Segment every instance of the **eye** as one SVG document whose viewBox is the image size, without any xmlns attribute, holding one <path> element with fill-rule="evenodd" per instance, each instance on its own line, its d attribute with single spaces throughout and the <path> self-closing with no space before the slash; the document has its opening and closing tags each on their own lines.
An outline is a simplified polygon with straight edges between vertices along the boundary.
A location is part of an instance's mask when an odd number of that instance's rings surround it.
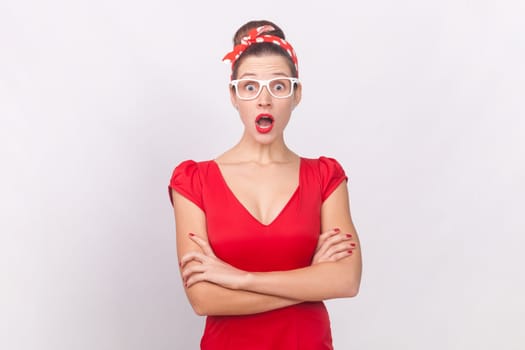
<svg viewBox="0 0 525 350">
<path fill-rule="evenodd" d="M 283 78 L 284 79 L 275 79 L 270 82 L 271 91 L 279 97 L 284 96 L 288 94 L 290 90 L 290 84 L 288 80 Z"/>
<path fill-rule="evenodd" d="M 257 81 L 247 80 L 241 81 L 240 86 L 241 90 L 250 93 L 255 93 L 258 91 L 259 87 L 259 85 Z"/>
<path fill-rule="evenodd" d="M 253 92 L 257 90 L 257 89 L 254 83 L 247 83 L 245 86 L 245 90 L 251 92 Z"/>
<path fill-rule="evenodd" d="M 274 86 L 274 90 L 279 91 L 281 91 L 285 90 L 285 85 L 283 83 L 279 82 L 277 82 Z"/>
</svg>

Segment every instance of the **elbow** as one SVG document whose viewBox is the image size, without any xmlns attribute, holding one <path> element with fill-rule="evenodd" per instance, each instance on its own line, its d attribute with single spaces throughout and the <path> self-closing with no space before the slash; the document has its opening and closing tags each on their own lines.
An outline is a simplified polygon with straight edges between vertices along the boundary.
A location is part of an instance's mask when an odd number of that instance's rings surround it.
<svg viewBox="0 0 525 350">
<path fill-rule="evenodd" d="M 199 316 L 207 316 L 208 314 L 208 312 L 206 312 L 205 308 L 202 307 L 202 305 L 191 304 L 192 306 L 192 308 L 195 314 Z"/>
<path fill-rule="evenodd" d="M 359 286 L 349 286 L 347 287 L 342 289 L 339 294 L 338 297 L 343 298 L 352 298 L 357 296 L 359 292 Z"/>
<path fill-rule="evenodd" d="M 346 292 L 346 297 L 350 298 L 355 297 L 358 295 L 359 291 L 359 285 L 357 284 L 349 287 Z"/>
<path fill-rule="evenodd" d="M 210 297 L 209 289 L 206 283 L 200 282 L 186 289 L 186 294 L 190 303 L 194 313 L 198 316 L 211 316 L 220 314 L 220 308 L 218 307 L 218 303 L 214 302 L 214 299 Z"/>
<path fill-rule="evenodd" d="M 197 316 L 209 316 L 216 315 L 216 313 L 211 305 L 204 303 L 200 302 L 202 303 L 191 303 L 192 308 L 194 312 Z"/>
<path fill-rule="evenodd" d="M 193 310 L 196 315 L 201 316 L 207 316 L 211 314 L 209 299 L 204 297 L 204 291 L 199 289 L 201 289 L 199 285 L 195 285 L 186 290 L 187 296 Z"/>
<path fill-rule="evenodd" d="M 345 274 L 345 278 L 342 279 L 341 288 L 340 292 L 344 295 L 341 297 L 349 298 L 356 297 L 359 293 L 361 281 L 361 275 L 362 273 L 360 265 L 359 268 L 355 269 L 351 272 L 347 274 Z"/>
<path fill-rule="evenodd" d="M 358 275 L 353 276 L 349 285 L 348 292 L 348 297 L 355 297 L 359 294 L 361 279 L 361 273 L 356 274 Z"/>
<path fill-rule="evenodd" d="M 349 280 L 351 281 L 346 281 L 341 287 L 339 291 L 339 297 L 344 298 L 350 298 L 355 297 L 358 295 L 360 287 L 360 281 L 356 280 Z"/>
</svg>

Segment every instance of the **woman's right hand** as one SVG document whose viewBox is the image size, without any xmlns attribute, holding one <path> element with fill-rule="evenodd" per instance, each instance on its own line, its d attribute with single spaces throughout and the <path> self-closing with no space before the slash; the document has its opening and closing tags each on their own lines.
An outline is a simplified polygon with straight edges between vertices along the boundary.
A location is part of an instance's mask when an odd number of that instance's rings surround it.
<svg viewBox="0 0 525 350">
<path fill-rule="evenodd" d="M 337 228 L 336 228 L 329 231 L 322 233 L 319 237 L 315 253 L 312 261 L 312 265 L 324 262 L 334 262 L 346 257 L 351 256 L 353 252 L 357 247 L 356 243 L 352 241 L 352 235 L 343 233 Z"/>
<path fill-rule="evenodd" d="M 201 248 L 202 252 L 194 251 L 189 252 L 184 255 L 179 262 L 182 272 L 182 276 L 185 287 L 189 288 L 194 284 L 203 281 L 207 281 L 231 289 L 241 289 L 242 282 L 246 280 L 247 272 L 236 268 L 218 258 L 213 251 L 208 241 L 202 237 L 193 233 L 189 233 L 189 238 Z M 189 264 L 192 262 L 197 262 L 197 264 Z"/>
</svg>

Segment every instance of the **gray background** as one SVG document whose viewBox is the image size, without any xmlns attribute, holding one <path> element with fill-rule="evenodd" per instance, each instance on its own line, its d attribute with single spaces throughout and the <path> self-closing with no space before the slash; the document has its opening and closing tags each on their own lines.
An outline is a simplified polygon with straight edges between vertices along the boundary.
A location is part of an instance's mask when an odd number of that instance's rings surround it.
<svg viewBox="0 0 525 350">
<path fill-rule="evenodd" d="M 0 5 L 0 288 L 0 349 L 40 349 L 196 349 L 204 320 L 194 315 L 184 295 L 178 274 L 173 217 L 166 188 L 174 165 L 185 159 L 211 159 L 239 140 L 242 125 L 229 103 L 227 85 L 230 68 L 219 60 L 230 49 L 233 32 L 248 19 L 268 18 L 281 25 L 298 52 L 304 96 L 286 132 L 289 145 L 304 157 L 335 156 L 348 171 L 353 217 L 361 236 L 364 256 L 364 277 L 358 298 L 329 301 L 336 349 L 524 349 L 525 301 L 523 197 L 525 193 L 525 129 L 523 99 L 525 88 L 524 1 L 437 1 L 403 0 L 347 1 L 343 10 L 339 1 L 256 2 L 236 1 L 197 2 L 104 0 L 72 1 L 1 0 Z"/>
</svg>

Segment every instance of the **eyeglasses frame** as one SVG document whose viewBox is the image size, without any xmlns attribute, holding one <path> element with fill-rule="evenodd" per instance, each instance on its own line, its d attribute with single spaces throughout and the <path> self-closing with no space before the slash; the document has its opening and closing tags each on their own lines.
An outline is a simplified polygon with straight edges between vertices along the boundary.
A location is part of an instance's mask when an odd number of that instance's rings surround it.
<svg viewBox="0 0 525 350">
<path fill-rule="evenodd" d="M 265 80 L 253 79 L 249 78 L 237 79 L 230 81 L 230 86 L 234 87 L 236 95 L 239 99 L 244 100 L 253 100 L 257 98 L 265 87 L 271 96 L 275 98 L 282 99 L 288 98 L 294 95 L 296 86 L 301 83 L 298 78 L 292 77 L 277 77 L 271 79 Z M 248 98 L 244 98 L 239 95 L 238 88 L 238 83 L 242 81 L 253 81 L 259 83 L 260 87 L 256 95 L 252 97 Z M 291 87 L 290 94 L 286 96 L 275 96 L 269 87 L 269 84 L 273 81 L 283 79 L 289 80 L 292 85 Z"/>
</svg>

